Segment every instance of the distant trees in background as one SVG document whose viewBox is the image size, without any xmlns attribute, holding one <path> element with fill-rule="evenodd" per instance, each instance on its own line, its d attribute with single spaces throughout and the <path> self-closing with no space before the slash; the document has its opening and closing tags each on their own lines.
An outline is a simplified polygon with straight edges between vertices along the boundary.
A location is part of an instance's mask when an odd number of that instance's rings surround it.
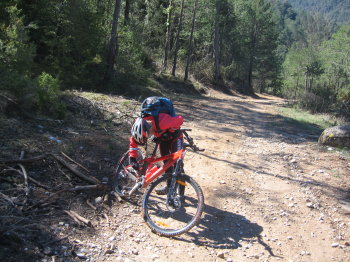
<svg viewBox="0 0 350 262">
<path fill-rule="evenodd" d="M 258 0 L 81 0 L 64 1 L 58 0 L 46 1 L 2 0 L 0 6 L 0 88 L 17 96 L 43 110 L 45 99 L 59 103 L 53 94 L 59 95 L 58 89 L 69 89 L 98 90 L 133 95 L 138 95 L 149 83 L 148 79 L 157 68 L 165 74 L 171 74 L 181 79 L 190 79 L 213 85 L 226 85 L 245 93 L 268 92 L 298 100 L 299 104 L 315 111 L 345 108 L 348 102 L 349 77 L 347 25 L 340 27 L 325 16 L 296 11 L 290 3 L 298 1 Z M 329 1 L 320 1 L 323 9 Z M 45 91 L 52 95 L 42 96 Z M 63 107 L 56 105 L 57 110 Z"/>
<path fill-rule="evenodd" d="M 310 13 L 316 13 L 325 16 L 329 19 L 334 21 L 338 24 L 345 25 L 350 23 L 350 17 L 349 0 L 288 0 L 298 11 L 305 10 Z"/>
<path fill-rule="evenodd" d="M 342 111 L 345 115 L 350 115 L 350 26 L 341 26 L 331 38 L 323 41 L 317 45 L 311 45 L 296 43 L 292 46 L 286 56 L 283 66 L 283 78 L 284 82 L 281 91 L 285 97 L 296 99 L 300 105 L 315 112 L 324 112 L 338 110 Z"/>
</svg>

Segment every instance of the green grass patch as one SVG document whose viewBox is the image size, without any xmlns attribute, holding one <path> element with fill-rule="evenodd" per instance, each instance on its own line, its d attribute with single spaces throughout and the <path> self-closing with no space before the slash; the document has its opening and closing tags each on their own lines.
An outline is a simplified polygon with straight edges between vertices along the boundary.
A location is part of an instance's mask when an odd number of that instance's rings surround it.
<svg viewBox="0 0 350 262">
<path fill-rule="evenodd" d="M 306 111 L 301 110 L 296 108 L 288 107 L 280 107 L 277 109 L 281 116 L 288 119 L 290 121 L 295 121 L 301 124 L 302 125 L 311 126 L 315 126 L 322 129 L 326 129 L 327 128 L 338 124 L 338 120 L 333 117 L 329 115 L 323 114 L 312 114 Z"/>
<path fill-rule="evenodd" d="M 90 100 L 97 101 L 101 102 L 106 101 L 108 100 L 108 96 L 100 93 L 90 92 L 80 92 L 80 96 L 81 96 Z"/>
</svg>

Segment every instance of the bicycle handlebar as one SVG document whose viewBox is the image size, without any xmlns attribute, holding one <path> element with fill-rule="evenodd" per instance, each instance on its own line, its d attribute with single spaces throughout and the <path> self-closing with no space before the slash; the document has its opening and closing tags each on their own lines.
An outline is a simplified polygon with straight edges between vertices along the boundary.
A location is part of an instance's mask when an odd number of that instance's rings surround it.
<svg viewBox="0 0 350 262">
<path fill-rule="evenodd" d="M 192 148 L 194 152 L 201 152 L 205 151 L 205 149 L 201 149 L 194 144 L 193 139 L 193 138 L 188 135 L 186 131 L 192 131 L 192 129 L 180 129 L 180 130 L 185 136 L 185 137 L 189 144 L 186 144 L 183 146 Z"/>
</svg>

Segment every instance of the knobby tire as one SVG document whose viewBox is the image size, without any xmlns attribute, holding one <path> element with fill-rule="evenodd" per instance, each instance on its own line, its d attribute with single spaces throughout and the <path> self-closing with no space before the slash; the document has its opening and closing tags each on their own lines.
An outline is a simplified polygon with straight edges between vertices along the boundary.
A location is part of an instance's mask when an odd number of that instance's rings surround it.
<svg viewBox="0 0 350 262">
<path fill-rule="evenodd" d="M 183 185 L 176 184 L 177 193 L 182 192 L 181 188 L 185 184 L 184 199 L 184 203 L 181 208 L 170 210 L 166 208 L 167 195 L 158 195 L 155 189 L 161 185 L 166 185 L 167 179 L 171 179 L 171 175 L 165 175 L 156 180 L 149 186 L 144 195 L 142 205 L 142 214 L 145 221 L 154 233 L 164 236 L 170 237 L 179 235 L 187 232 L 199 223 L 204 207 L 204 196 L 200 187 L 196 181 L 188 175 L 183 174 L 176 179 Z"/>
<path fill-rule="evenodd" d="M 119 196 L 123 198 L 127 197 L 128 196 L 122 192 L 124 191 L 128 191 L 135 185 L 135 181 L 136 177 L 132 178 L 129 174 L 124 171 L 125 166 L 130 165 L 128 150 L 121 158 L 119 161 L 117 166 L 115 172 L 113 179 L 113 189 Z"/>
</svg>

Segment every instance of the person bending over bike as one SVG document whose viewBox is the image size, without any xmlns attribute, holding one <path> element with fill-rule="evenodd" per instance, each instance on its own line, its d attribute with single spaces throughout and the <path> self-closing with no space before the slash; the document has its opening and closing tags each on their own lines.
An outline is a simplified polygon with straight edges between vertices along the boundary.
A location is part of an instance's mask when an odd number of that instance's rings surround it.
<svg viewBox="0 0 350 262">
<path fill-rule="evenodd" d="M 182 116 L 177 116 L 173 117 L 168 114 L 164 113 L 159 113 L 158 120 L 159 130 L 156 126 L 155 120 L 153 116 L 149 115 L 145 115 L 136 119 L 132 127 L 131 132 L 131 136 L 129 142 L 129 157 L 130 163 L 134 169 L 138 170 L 139 168 L 137 161 L 138 152 L 137 150 L 138 146 L 142 146 L 146 144 L 149 137 L 152 135 L 160 141 L 159 147 L 160 149 L 160 153 L 162 156 L 170 154 L 177 151 L 181 150 L 183 145 L 183 138 L 182 134 L 179 130 L 184 121 Z M 157 192 L 159 194 L 167 194 L 167 188 L 165 187 L 164 189 Z"/>
</svg>

